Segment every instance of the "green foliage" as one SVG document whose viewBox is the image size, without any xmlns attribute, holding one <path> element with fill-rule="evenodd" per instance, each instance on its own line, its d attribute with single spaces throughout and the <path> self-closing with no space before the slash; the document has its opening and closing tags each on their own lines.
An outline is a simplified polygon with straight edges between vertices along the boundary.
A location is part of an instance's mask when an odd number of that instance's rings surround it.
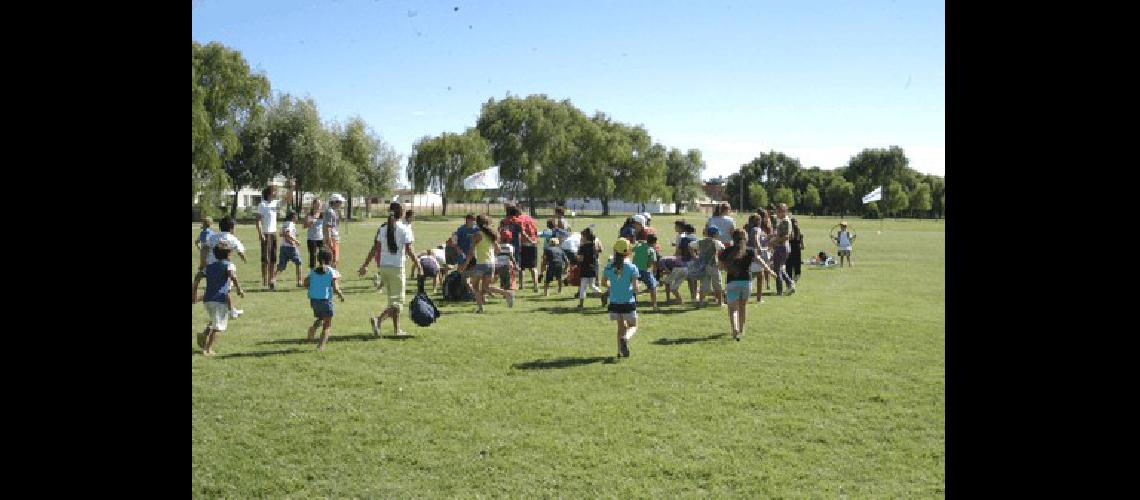
<svg viewBox="0 0 1140 500">
<path fill-rule="evenodd" d="M 260 114 L 263 101 L 268 97 L 270 88 L 268 80 L 264 75 L 251 73 L 249 66 L 239 52 L 215 42 L 203 46 L 194 40 L 192 48 L 192 163 L 194 170 L 208 172 L 221 168 L 223 163 L 238 154 L 241 148 L 239 132 L 246 121 Z"/>
<path fill-rule="evenodd" d="M 889 212 L 893 214 L 906 209 L 909 205 L 909 199 L 907 194 L 898 181 L 891 181 L 888 190 L 888 195 L 885 200 L 889 205 Z"/>
<path fill-rule="evenodd" d="M 933 202 L 931 186 L 924 182 L 919 182 L 915 189 L 910 195 L 910 209 L 919 212 L 928 212 L 932 210 Z"/>
<path fill-rule="evenodd" d="M 844 215 L 858 202 L 855 198 L 854 184 L 846 180 L 841 176 L 834 176 L 826 190 L 826 197 L 828 206 L 832 211 Z"/>
<path fill-rule="evenodd" d="M 819 190 L 812 184 L 808 184 L 802 199 L 802 205 L 812 213 L 821 206 L 821 198 Z"/>
<path fill-rule="evenodd" d="M 794 194 L 790 188 L 784 187 L 778 187 L 773 198 L 773 202 L 777 204 L 782 203 L 786 204 L 789 209 L 793 208 L 795 205 Z"/>
<path fill-rule="evenodd" d="M 701 188 L 701 174 L 706 166 L 699 149 L 689 149 L 686 154 L 677 148 L 669 149 L 666 159 L 666 176 L 665 183 L 670 189 L 668 201 L 676 203 L 676 209 L 679 214 L 682 204 L 690 204 L 704 193 Z"/>
<path fill-rule="evenodd" d="M 753 207 L 765 207 L 769 204 L 767 190 L 761 183 L 754 183 L 748 186 L 748 195 Z"/>
<path fill-rule="evenodd" d="M 463 179 L 489 167 L 491 163 L 489 145 L 474 128 L 469 128 L 464 134 L 444 133 L 438 136 L 421 138 L 414 146 L 408 164 L 406 175 L 416 192 L 424 192 L 430 190 L 440 193 L 443 199 L 443 212 L 445 216 L 448 202 L 463 193 Z"/>
</svg>

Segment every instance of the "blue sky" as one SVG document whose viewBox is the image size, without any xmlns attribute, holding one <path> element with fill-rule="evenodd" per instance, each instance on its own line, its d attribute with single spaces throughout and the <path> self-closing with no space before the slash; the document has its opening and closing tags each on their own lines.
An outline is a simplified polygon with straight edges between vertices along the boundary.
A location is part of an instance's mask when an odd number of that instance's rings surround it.
<svg viewBox="0 0 1140 500">
<path fill-rule="evenodd" d="M 481 106 L 488 98 L 543 93 L 557 100 L 568 99 L 587 114 L 602 110 L 622 122 L 644 125 L 655 141 L 669 147 L 702 149 L 707 165 L 704 178 L 731 173 L 760 153 L 775 149 L 798 158 L 805 167 L 837 168 L 865 147 L 902 146 L 916 171 L 944 175 L 945 67 L 945 2 L 884 1 L 761 2 L 601 1 L 549 2 L 501 1 L 223 1 L 197 0 L 192 6 L 192 39 L 202 43 L 216 41 L 241 51 L 254 70 L 265 71 L 275 91 L 314 98 L 325 120 L 344 120 L 356 114 L 405 157 L 418 137 L 473 127 Z"/>
</svg>

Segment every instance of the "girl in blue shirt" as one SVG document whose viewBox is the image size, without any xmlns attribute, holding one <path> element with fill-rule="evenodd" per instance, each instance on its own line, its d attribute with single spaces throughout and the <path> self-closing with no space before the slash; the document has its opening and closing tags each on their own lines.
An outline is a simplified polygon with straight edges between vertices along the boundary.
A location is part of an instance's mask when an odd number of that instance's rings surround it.
<svg viewBox="0 0 1140 500">
<path fill-rule="evenodd" d="M 313 312 L 316 319 L 308 331 L 307 340 L 313 340 L 317 326 L 323 326 L 321 339 L 317 351 L 323 351 L 329 336 L 334 309 L 331 295 L 335 293 L 343 303 L 345 299 L 339 287 L 339 272 L 329 265 L 333 259 L 333 255 L 328 249 L 321 249 L 318 254 L 319 266 L 310 271 L 309 276 L 305 278 L 304 285 L 308 290 L 308 295 Z"/>
<path fill-rule="evenodd" d="M 617 337 L 619 353 L 619 357 L 629 357 L 628 341 L 632 338 L 636 331 L 637 316 L 635 295 L 638 291 L 638 279 L 639 273 L 637 267 L 626 258 L 630 255 L 631 246 L 628 240 L 620 238 L 613 244 L 614 254 L 613 261 L 604 268 L 604 275 L 609 282 L 608 307 L 610 320 L 617 321 Z"/>
</svg>

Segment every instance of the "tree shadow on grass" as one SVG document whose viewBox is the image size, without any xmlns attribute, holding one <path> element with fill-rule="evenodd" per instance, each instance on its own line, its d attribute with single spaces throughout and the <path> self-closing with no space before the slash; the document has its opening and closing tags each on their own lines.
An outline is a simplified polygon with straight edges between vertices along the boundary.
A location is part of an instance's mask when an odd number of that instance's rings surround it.
<svg viewBox="0 0 1140 500">
<path fill-rule="evenodd" d="M 724 338 L 726 334 L 721 333 L 702 337 L 677 338 L 675 339 L 661 338 L 651 342 L 651 344 L 658 345 L 671 345 L 688 344 Z"/>
<path fill-rule="evenodd" d="M 591 357 L 587 358 L 577 357 L 563 357 L 559 358 L 546 360 L 536 360 L 512 365 L 513 369 L 526 370 L 558 369 L 599 363 L 612 364 L 616 362 L 616 358 L 612 357 Z"/>
<path fill-rule="evenodd" d="M 293 348 L 273 351 L 265 351 L 243 352 L 228 354 L 224 354 L 213 356 L 214 359 L 222 359 L 246 357 L 264 357 L 268 356 L 290 354 L 310 352 L 310 350 Z"/>
<path fill-rule="evenodd" d="M 586 306 L 582 309 L 577 309 L 576 304 L 562 307 L 541 307 L 535 308 L 535 311 L 558 314 L 579 314 L 594 315 L 607 313 L 607 310 L 602 308 L 596 307 Z"/>
</svg>

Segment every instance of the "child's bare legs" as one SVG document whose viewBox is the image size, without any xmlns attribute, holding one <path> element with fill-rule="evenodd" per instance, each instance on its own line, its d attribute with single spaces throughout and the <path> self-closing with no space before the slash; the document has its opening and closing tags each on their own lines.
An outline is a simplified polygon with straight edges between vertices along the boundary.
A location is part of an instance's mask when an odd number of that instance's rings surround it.
<svg viewBox="0 0 1140 500">
<path fill-rule="evenodd" d="M 477 307 L 477 311 L 482 311 L 485 300 L 485 292 L 484 282 L 488 281 L 485 276 L 475 279 L 473 288 L 475 292 Z"/>
<path fill-rule="evenodd" d="M 301 265 L 300 263 L 295 263 L 296 273 L 297 284 L 299 287 L 303 287 L 303 283 Z"/>
<path fill-rule="evenodd" d="M 317 350 L 319 351 L 323 351 L 327 342 L 330 332 L 331 328 L 332 316 L 317 320 L 322 323 L 323 323 L 322 334 Z"/>
<path fill-rule="evenodd" d="M 543 289 L 543 297 L 548 296 L 549 292 L 549 287 L 550 281 L 547 279 L 544 284 Z M 536 283 L 536 293 L 537 291 L 537 281 Z"/>
<path fill-rule="evenodd" d="M 309 328 L 307 334 L 306 341 L 313 341 L 315 338 L 316 328 L 321 324 L 322 320 L 318 317 Z"/>
<path fill-rule="evenodd" d="M 220 334 L 218 330 L 208 327 L 207 326 L 208 332 L 206 342 L 203 351 L 203 355 L 211 355 L 215 354 L 212 349 L 212 347 L 217 339 L 217 335 Z"/>
<path fill-rule="evenodd" d="M 744 330 L 746 317 L 747 305 L 747 296 L 736 302 L 737 306 L 737 337 L 742 336 Z"/>
<path fill-rule="evenodd" d="M 698 279 L 691 276 L 687 278 L 688 286 L 691 298 L 691 302 L 695 302 L 697 299 L 697 285 Z"/>
<path fill-rule="evenodd" d="M 536 270 L 535 268 L 528 269 L 530 275 L 532 279 L 534 290 L 537 294 L 538 288 L 538 282 Z M 520 277 L 519 287 L 520 291 L 523 286 L 523 280 L 524 276 Z"/>
<path fill-rule="evenodd" d="M 738 306 L 736 301 L 728 303 L 727 312 L 730 323 L 731 331 L 733 337 L 736 338 L 738 334 L 736 318 L 736 314 Z"/>
<path fill-rule="evenodd" d="M 762 293 L 763 287 L 761 286 L 765 276 L 766 271 L 762 271 L 756 274 L 756 301 L 758 304 L 762 302 Z"/>
<path fill-rule="evenodd" d="M 625 334 L 627 329 L 625 319 L 619 319 L 617 323 L 617 343 L 618 345 L 619 357 L 622 356 L 622 347 L 625 340 Z"/>
</svg>

